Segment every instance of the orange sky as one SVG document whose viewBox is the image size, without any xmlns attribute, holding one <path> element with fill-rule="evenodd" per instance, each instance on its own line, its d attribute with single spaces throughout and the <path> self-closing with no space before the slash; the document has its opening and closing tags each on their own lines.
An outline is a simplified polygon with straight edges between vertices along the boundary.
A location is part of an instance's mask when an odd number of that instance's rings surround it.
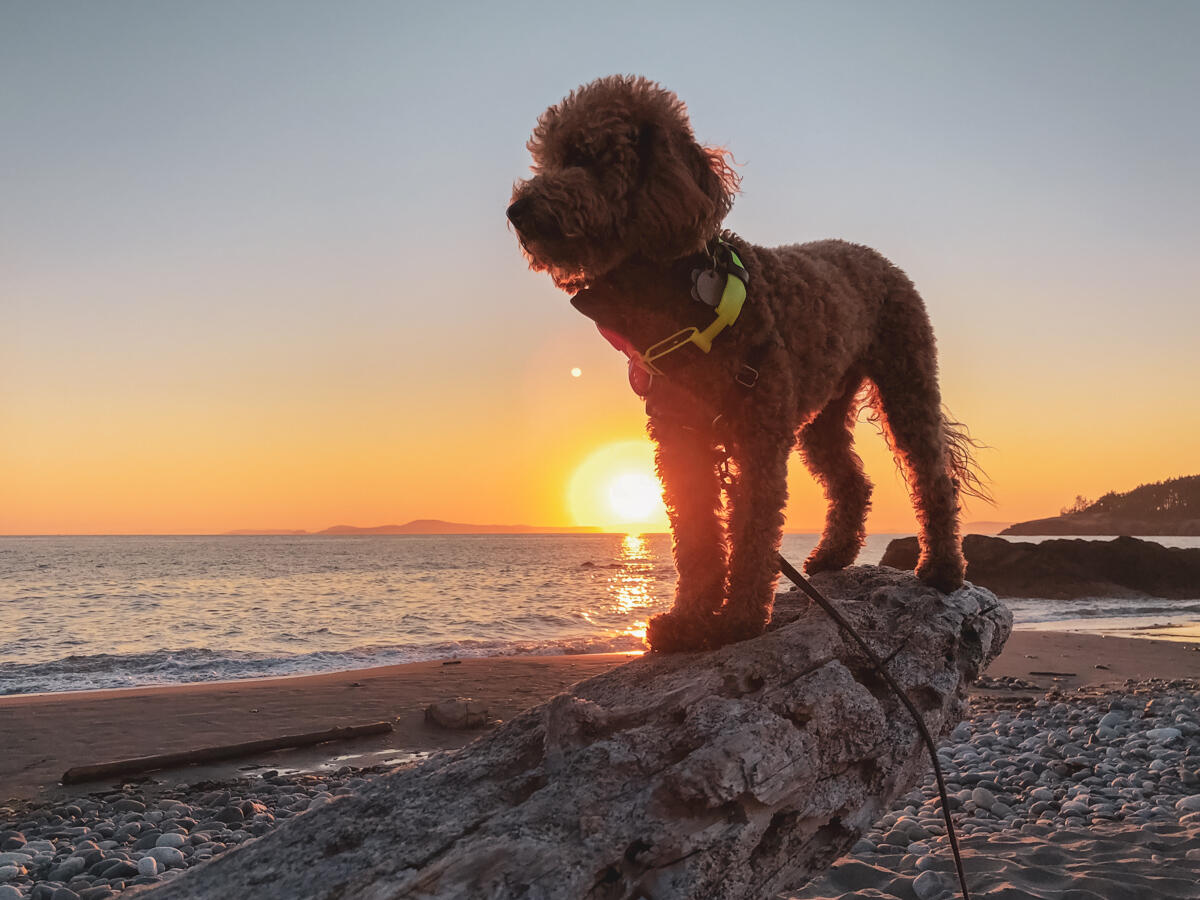
<svg viewBox="0 0 1200 900">
<path fill-rule="evenodd" d="M 1193 45 L 1200 6 L 1095 7 L 1066 1 L 999 11 L 957 4 L 805 4 L 761 10 L 738 27 L 752 53 L 716 70 L 695 53 L 723 23 L 724 5 L 690 5 L 687 17 L 637 6 L 645 27 L 632 34 L 619 3 L 604 14 L 552 8 L 535 31 L 500 7 L 465 16 L 452 5 L 366 5 L 356 17 L 297 2 L 283 21 L 266 6 L 7 7 L 0 22 L 0 103 L 9 139 L 0 148 L 6 207 L 0 218 L 0 533 L 209 533 L 241 528 L 320 529 L 337 523 L 373 525 L 427 517 L 478 523 L 574 524 L 567 485 L 588 454 L 614 442 L 643 439 L 643 413 L 626 385 L 623 360 L 542 276 L 528 272 L 502 216 L 513 180 L 526 174 L 525 141 L 539 111 L 579 83 L 613 71 L 646 72 L 686 98 L 700 139 L 733 148 L 745 185 L 727 225 L 764 245 L 838 236 L 876 246 L 909 272 L 927 300 L 939 339 L 945 400 L 992 449 L 982 454 L 999 506 L 973 505 L 965 519 L 1013 521 L 1052 514 L 1075 498 L 1200 471 L 1200 254 L 1200 125 L 1190 109 L 1200 71 Z M 859 445 L 877 486 L 873 532 L 910 531 L 912 512 L 880 438 L 863 425 Z M 792 471 L 789 528 L 819 528 L 825 504 L 797 458 Z"/>
</svg>

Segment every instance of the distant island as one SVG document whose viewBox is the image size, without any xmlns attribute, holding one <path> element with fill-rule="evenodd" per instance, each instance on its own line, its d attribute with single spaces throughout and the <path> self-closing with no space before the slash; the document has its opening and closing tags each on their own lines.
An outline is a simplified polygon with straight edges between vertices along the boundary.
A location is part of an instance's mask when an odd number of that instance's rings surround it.
<svg viewBox="0 0 1200 900">
<path fill-rule="evenodd" d="M 224 535 L 243 536 L 282 535 L 302 535 L 309 534 L 307 530 L 285 529 L 239 529 L 225 532 Z"/>
<path fill-rule="evenodd" d="M 345 525 L 337 525 L 315 532 L 300 530 L 241 529 L 225 532 L 226 535 L 368 535 L 426 534 L 551 534 L 574 533 L 599 533 L 603 529 L 593 526 L 535 526 L 519 524 L 515 525 L 485 525 L 451 522 L 434 519 L 416 519 L 401 525 L 394 524 L 368 527 Z"/>
<path fill-rule="evenodd" d="M 1094 502 L 1080 496 L 1057 516 L 1017 523 L 999 532 L 1005 535 L 1098 535 L 1191 536 L 1200 535 L 1200 474 L 1139 486 L 1125 493 L 1109 492 Z"/>
</svg>

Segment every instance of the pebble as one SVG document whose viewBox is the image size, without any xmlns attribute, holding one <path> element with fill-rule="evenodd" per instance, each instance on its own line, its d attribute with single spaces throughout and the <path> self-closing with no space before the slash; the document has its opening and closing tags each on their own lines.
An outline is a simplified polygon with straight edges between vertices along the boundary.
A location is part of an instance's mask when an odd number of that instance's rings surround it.
<svg viewBox="0 0 1200 900">
<path fill-rule="evenodd" d="M 1172 727 L 1164 727 L 1147 730 L 1145 734 L 1147 738 L 1153 741 L 1161 743 L 1168 743 L 1181 737 L 1182 733 L 1180 729 Z"/>
<path fill-rule="evenodd" d="M 970 797 L 977 807 L 990 810 L 996 802 L 996 799 L 992 793 L 983 787 L 977 787 L 971 792 Z"/>
<path fill-rule="evenodd" d="M 919 900 L 932 900 L 937 897 L 945 890 L 945 886 L 939 874 L 933 871 L 924 871 L 912 882 L 912 890 Z"/>
<path fill-rule="evenodd" d="M 64 882 L 70 881 L 75 876 L 82 872 L 87 868 L 87 864 L 84 858 L 77 856 L 71 856 L 64 861 L 58 866 L 51 870 L 50 875 L 50 880 Z"/>
<path fill-rule="evenodd" d="M 137 866 L 139 874 L 145 876 L 152 876 L 158 874 L 158 865 L 156 859 L 151 856 L 146 856 L 139 860 Z"/>
<path fill-rule="evenodd" d="M 165 868 L 181 868 L 186 866 L 186 861 L 181 851 L 173 847 L 163 846 L 158 846 L 147 851 L 147 857 L 152 858 Z"/>
</svg>

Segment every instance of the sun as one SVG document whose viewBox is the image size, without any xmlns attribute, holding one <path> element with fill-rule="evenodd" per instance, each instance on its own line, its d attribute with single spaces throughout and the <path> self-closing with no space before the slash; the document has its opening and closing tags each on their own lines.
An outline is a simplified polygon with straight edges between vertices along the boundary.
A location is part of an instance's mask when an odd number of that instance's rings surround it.
<svg viewBox="0 0 1200 900">
<path fill-rule="evenodd" d="M 603 446 L 584 459 L 571 476 L 567 490 L 568 508 L 576 524 L 597 526 L 611 531 L 665 531 L 669 528 L 661 494 L 661 486 L 654 469 L 652 447 L 648 441 L 624 441 Z"/>
<path fill-rule="evenodd" d="M 660 483 L 653 476 L 643 472 L 631 471 L 616 475 L 608 484 L 608 501 L 613 512 L 624 520 L 631 522 L 642 522 L 650 520 L 662 506 Z"/>
</svg>

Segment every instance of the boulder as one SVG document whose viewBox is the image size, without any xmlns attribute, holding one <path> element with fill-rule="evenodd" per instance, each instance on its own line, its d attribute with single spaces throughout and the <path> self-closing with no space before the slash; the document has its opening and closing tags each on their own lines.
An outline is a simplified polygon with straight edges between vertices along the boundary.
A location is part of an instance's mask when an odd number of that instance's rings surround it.
<svg viewBox="0 0 1200 900">
<path fill-rule="evenodd" d="M 1052 539 L 1038 543 L 1014 541 L 982 535 L 966 535 L 962 548 L 968 564 L 966 575 L 972 583 L 988 588 L 1001 596 L 1058 599 L 1086 597 L 1134 597 L 1195 598 L 1200 595 L 1200 548 L 1167 548 L 1155 542 L 1124 536 L 1109 541 Z M 916 537 L 892 540 L 880 564 L 900 569 L 913 569 L 919 553 Z"/>
<path fill-rule="evenodd" d="M 706 653 L 648 655 L 576 685 L 459 750 L 383 778 L 288 821 L 278 829 L 150 890 L 153 900 L 224 897 L 301 898 L 537 898 L 541 900 L 730 898 L 761 899 L 803 884 L 849 850 L 863 832 L 922 777 L 931 765 L 912 720 L 850 639 L 800 593 L 780 596 L 771 628 L 758 638 Z M 908 574 L 875 567 L 858 567 L 814 579 L 889 666 L 936 736 L 950 731 L 962 718 L 968 684 L 1000 650 L 1011 629 L 1011 614 L 990 592 L 970 585 L 946 597 Z"/>
</svg>

